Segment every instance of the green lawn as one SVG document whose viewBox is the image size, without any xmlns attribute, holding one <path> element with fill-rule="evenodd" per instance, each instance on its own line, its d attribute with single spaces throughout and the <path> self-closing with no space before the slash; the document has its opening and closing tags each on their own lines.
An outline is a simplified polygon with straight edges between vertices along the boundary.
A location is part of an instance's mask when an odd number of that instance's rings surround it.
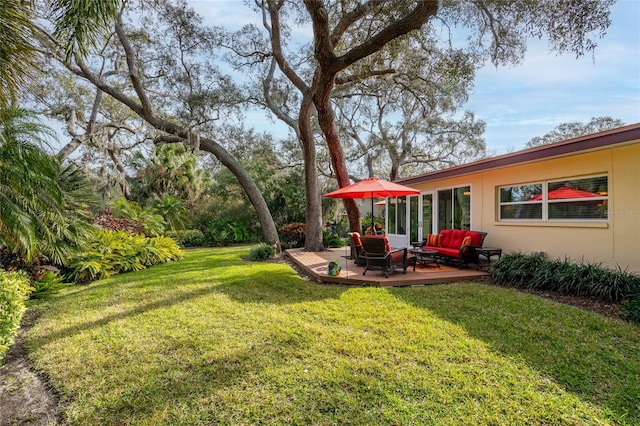
<svg viewBox="0 0 640 426">
<path fill-rule="evenodd" d="M 127 424 L 332 425 L 563 425 L 640 424 L 640 328 L 509 289 L 466 283 L 399 289 L 333 287 L 305 282 L 284 264 L 246 262 L 240 258 L 248 253 L 248 247 L 188 250 L 184 260 L 70 289 L 48 301 L 43 315 L 28 335 L 27 343 L 36 366 L 46 372 L 67 403 L 66 415 L 70 424 Z"/>
</svg>

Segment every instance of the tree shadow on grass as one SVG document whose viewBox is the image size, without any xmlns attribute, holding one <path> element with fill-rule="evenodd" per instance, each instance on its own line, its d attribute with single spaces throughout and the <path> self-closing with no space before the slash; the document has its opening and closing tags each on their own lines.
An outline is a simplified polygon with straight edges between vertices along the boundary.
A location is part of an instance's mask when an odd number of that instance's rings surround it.
<svg viewBox="0 0 640 426">
<path fill-rule="evenodd" d="M 164 275 L 154 278 L 155 274 L 146 279 L 139 275 L 129 274 L 84 287 L 78 292 L 57 296 L 56 298 L 71 305 L 72 311 L 75 298 L 92 299 L 92 302 L 82 302 L 82 307 L 94 309 L 105 306 L 105 300 L 109 300 L 108 294 L 117 290 L 120 294 L 116 297 L 111 297 L 111 307 L 120 304 L 135 305 L 133 307 L 54 331 L 44 336 L 31 339 L 30 344 L 39 346 L 120 320 L 185 303 L 214 294 L 224 294 L 232 300 L 241 303 L 260 303 L 281 305 L 317 301 L 332 298 L 339 298 L 345 288 L 313 285 L 299 277 L 290 267 L 278 267 L 266 273 L 261 269 L 247 268 L 239 274 L 230 274 L 225 278 L 221 279 L 200 274 L 198 278 L 179 281 L 178 277 L 183 276 L 189 271 L 185 269 L 174 277 Z M 74 315 L 70 310 L 64 315 Z M 127 285 L 132 291 L 127 294 Z M 128 282 L 129 277 L 133 279 L 132 283 Z"/>
<path fill-rule="evenodd" d="M 456 284 L 418 288 L 389 289 L 395 296 L 415 306 L 429 311 L 441 318 L 463 327 L 469 335 L 483 341 L 496 351 L 513 358 L 525 360 L 526 364 L 545 375 L 551 377 L 566 390 L 602 407 L 610 412 L 623 424 L 640 424 L 640 335 L 636 326 L 572 307 L 558 304 L 539 297 L 514 290 L 479 284 Z"/>
</svg>

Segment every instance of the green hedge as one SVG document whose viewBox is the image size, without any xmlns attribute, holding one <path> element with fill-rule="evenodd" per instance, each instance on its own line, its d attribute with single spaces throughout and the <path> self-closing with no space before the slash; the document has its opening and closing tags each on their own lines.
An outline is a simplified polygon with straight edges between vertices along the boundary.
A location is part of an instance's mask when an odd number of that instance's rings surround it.
<svg viewBox="0 0 640 426">
<path fill-rule="evenodd" d="M 205 237 L 203 232 L 199 230 L 195 229 L 196 230 L 188 230 L 170 231 L 165 233 L 165 236 L 173 239 L 182 247 L 194 247 L 203 246 L 205 243 Z"/>
<path fill-rule="evenodd" d="M 18 331 L 21 320 L 26 308 L 25 303 L 33 289 L 30 285 L 29 278 L 19 273 L 0 270 L 0 361 L 3 360 L 9 347 L 13 342 Z"/>
<path fill-rule="evenodd" d="M 68 270 L 67 278 L 76 282 L 86 282 L 107 277 L 113 274 L 140 270 L 156 264 L 176 260 L 182 257 L 182 252 L 174 239 L 166 237 L 156 237 L 150 238 L 139 235 L 134 235 L 124 231 L 114 231 L 101 229 L 96 232 L 93 240 L 84 251 L 70 257 L 66 266 Z"/>
<path fill-rule="evenodd" d="M 520 253 L 511 253 L 503 256 L 492 265 L 491 272 L 492 278 L 495 283 L 500 285 L 539 290 L 549 290 L 567 294 L 590 297 L 613 302 L 623 302 L 625 306 L 625 318 L 634 321 L 640 321 L 640 276 L 621 269 L 612 270 L 596 263 L 574 262 L 567 258 L 563 260 L 547 260 L 535 255 L 528 255 Z"/>
</svg>

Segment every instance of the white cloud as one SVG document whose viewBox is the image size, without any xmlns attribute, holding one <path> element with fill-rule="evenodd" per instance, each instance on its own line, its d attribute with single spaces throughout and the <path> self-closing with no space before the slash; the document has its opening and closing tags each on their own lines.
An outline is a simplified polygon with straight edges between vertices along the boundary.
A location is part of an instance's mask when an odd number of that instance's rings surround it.
<svg viewBox="0 0 640 426">
<path fill-rule="evenodd" d="M 476 87 L 467 107 L 476 112 L 477 117 L 487 122 L 485 137 L 489 151 L 503 152 L 515 148 L 523 148 L 525 143 L 533 137 L 543 135 L 559 124 L 571 121 L 585 122 L 596 116 L 609 116 L 620 119 L 629 124 L 640 121 L 640 1 L 620 1 L 613 7 L 612 24 L 605 38 L 599 40 L 594 57 L 588 56 L 577 59 L 569 54 L 558 56 L 554 53 L 549 53 L 545 43 L 537 40 L 531 42 L 524 63 L 517 67 L 507 68 L 484 67 L 477 75 Z"/>
</svg>

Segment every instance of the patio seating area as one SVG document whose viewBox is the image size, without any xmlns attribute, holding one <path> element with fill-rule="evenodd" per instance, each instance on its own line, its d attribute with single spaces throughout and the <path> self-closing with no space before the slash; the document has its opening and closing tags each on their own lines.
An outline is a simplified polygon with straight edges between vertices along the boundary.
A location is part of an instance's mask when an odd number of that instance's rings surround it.
<svg viewBox="0 0 640 426">
<path fill-rule="evenodd" d="M 387 279 L 380 271 L 371 271 L 364 275 L 365 266 L 356 265 L 353 259 L 348 259 L 350 254 L 348 248 L 339 248 L 329 249 L 323 252 L 307 252 L 302 248 L 285 250 L 285 255 L 299 267 L 305 270 L 305 272 L 319 282 L 346 285 L 382 287 L 395 287 L 436 284 L 477 279 L 488 275 L 487 271 L 478 271 L 474 268 L 464 269 L 442 265 L 438 269 L 437 265 L 417 265 L 415 272 L 412 265 L 404 275 L 401 270 L 390 274 Z M 337 260 L 342 269 L 339 275 L 330 276 L 327 271 L 327 265 L 333 260 Z"/>
</svg>

